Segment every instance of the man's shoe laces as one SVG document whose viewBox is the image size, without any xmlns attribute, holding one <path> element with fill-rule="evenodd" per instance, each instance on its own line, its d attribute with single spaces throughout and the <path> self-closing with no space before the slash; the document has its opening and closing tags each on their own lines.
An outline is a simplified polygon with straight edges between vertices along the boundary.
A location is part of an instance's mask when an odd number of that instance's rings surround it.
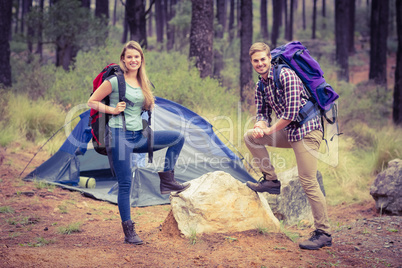
<svg viewBox="0 0 402 268">
<path fill-rule="evenodd" d="M 319 232 L 315 230 L 315 232 L 314 230 L 311 234 L 310 232 L 311 238 L 308 239 L 311 241 L 318 240 L 321 235 L 323 235 L 323 233 L 319 233 Z"/>
</svg>

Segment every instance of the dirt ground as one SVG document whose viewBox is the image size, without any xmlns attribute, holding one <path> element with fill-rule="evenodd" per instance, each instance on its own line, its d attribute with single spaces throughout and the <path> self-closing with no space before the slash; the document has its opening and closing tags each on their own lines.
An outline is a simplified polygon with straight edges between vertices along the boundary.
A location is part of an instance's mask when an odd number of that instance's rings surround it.
<svg viewBox="0 0 402 268">
<path fill-rule="evenodd" d="M 285 231 L 279 234 L 261 233 L 256 230 L 234 233 L 200 235 L 191 239 L 181 236 L 176 223 L 170 212 L 170 205 L 136 208 L 132 208 L 132 217 L 135 222 L 140 237 L 145 243 L 139 246 L 125 244 L 117 205 L 85 197 L 78 192 L 74 192 L 58 187 L 47 187 L 38 183 L 22 181 L 19 175 L 38 148 L 11 151 L 0 149 L 0 267 L 191 267 L 328 267 L 332 266 L 345 267 L 401 267 L 402 261 L 402 217 L 381 215 L 376 212 L 374 201 L 358 204 L 329 207 L 330 220 L 333 227 L 333 246 L 314 251 L 300 250 L 297 242 L 307 238 L 312 229 L 305 226 L 285 226 Z M 31 166 L 38 166 L 49 157 L 42 151 L 34 159 Z M 71 234 L 63 234 L 64 230 L 70 230 Z M 24 175 L 30 171 L 28 167 Z"/>
</svg>

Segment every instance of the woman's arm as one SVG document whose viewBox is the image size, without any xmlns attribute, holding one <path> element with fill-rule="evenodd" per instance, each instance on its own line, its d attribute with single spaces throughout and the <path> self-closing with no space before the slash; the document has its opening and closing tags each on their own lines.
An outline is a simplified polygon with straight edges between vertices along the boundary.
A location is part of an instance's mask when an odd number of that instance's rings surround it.
<svg viewBox="0 0 402 268">
<path fill-rule="evenodd" d="M 92 94 L 87 103 L 87 105 L 91 108 L 103 113 L 112 114 L 118 114 L 124 111 L 126 106 L 125 102 L 119 102 L 116 107 L 114 107 L 108 106 L 101 102 L 102 100 L 112 92 L 112 86 L 110 82 L 111 81 L 105 80 L 93 94 Z"/>
</svg>

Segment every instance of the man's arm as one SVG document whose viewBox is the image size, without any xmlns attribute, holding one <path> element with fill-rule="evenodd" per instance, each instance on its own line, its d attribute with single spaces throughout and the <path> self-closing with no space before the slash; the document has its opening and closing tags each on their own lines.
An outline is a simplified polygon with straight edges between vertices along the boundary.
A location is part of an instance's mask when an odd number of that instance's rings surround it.
<svg viewBox="0 0 402 268">
<path fill-rule="evenodd" d="M 259 138 L 264 136 L 265 135 L 270 135 L 276 132 L 281 130 L 291 123 L 293 121 L 289 120 L 287 120 L 280 118 L 273 126 L 269 127 L 264 121 L 258 121 L 254 126 L 253 137 L 255 138 Z"/>
</svg>

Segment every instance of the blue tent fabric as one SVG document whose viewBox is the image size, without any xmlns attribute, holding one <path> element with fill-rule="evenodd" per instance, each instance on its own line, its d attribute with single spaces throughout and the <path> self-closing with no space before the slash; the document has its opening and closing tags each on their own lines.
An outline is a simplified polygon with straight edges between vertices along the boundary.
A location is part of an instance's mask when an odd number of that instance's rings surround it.
<svg viewBox="0 0 402 268">
<path fill-rule="evenodd" d="M 239 157 L 235 154 L 216 136 L 210 123 L 186 107 L 171 101 L 157 97 L 152 115 L 151 127 L 155 130 L 175 130 L 181 132 L 185 139 L 185 143 L 175 168 L 175 176 L 177 181 L 181 183 L 190 181 L 201 176 L 206 173 L 221 170 L 226 172 L 242 182 L 255 181 L 245 169 Z M 61 147 L 53 156 L 25 177 L 26 180 L 36 179 L 60 185 L 66 188 L 83 192 L 87 196 L 106 201 L 117 203 L 117 180 L 112 174 L 107 156 L 96 153 L 91 142 L 92 137 L 89 123 L 89 109 L 80 115 L 80 120 Z M 133 177 L 131 195 L 131 206 L 148 206 L 169 203 L 169 195 L 161 195 L 159 188 L 159 178 L 157 172 L 163 169 L 164 158 L 167 148 L 154 152 L 153 163 L 146 161 L 147 154 L 132 154 Z M 93 177 L 96 181 L 96 187 L 92 189 L 79 187 L 78 184 L 80 176 Z"/>
<path fill-rule="evenodd" d="M 59 150 L 66 152 L 72 155 L 81 154 L 85 154 L 87 147 L 88 142 L 92 139 L 91 129 L 89 127 L 89 118 L 90 110 L 88 110 L 83 113 L 80 116 L 81 119 L 72 132 L 63 144 Z"/>
</svg>

